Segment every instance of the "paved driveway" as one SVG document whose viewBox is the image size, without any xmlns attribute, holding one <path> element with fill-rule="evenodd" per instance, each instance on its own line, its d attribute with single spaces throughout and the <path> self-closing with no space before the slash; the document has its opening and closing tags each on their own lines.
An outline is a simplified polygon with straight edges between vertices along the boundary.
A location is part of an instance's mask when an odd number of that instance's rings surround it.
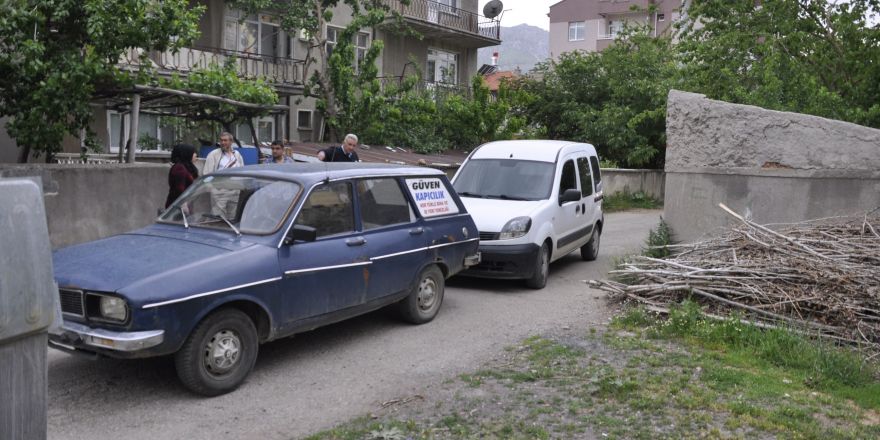
<svg viewBox="0 0 880 440">
<path fill-rule="evenodd" d="M 254 372 L 238 391 L 208 400 L 186 392 L 178 383 L 171 359 L 124 361 L 106 359 L 95 361 L 49 349 L 49 438 L 71 440 L 130 439 L 295 439 L 372 411 L 388 400 L 431 392 L 431 385 L 474 369 L 506 347 L 530 335 L 549 330 L 577 331 L 606 323 L 610 315 L 602 293 L 588 289 L 580 280 L 603 277 L 611 265 L 612 257 L 637 252 L 651 228 L 659 222 L 660 210 L 608 214 L 598 261 L 582 262 L 576 252 L 551 265 L 548 286 L 542 290 L 527 289 L 520 282 L 465 279 L 451 279 L 441 311 L 436 320 L 423 326 L 411 326 L 382 311 L 262 346 Z"/>
</svg>

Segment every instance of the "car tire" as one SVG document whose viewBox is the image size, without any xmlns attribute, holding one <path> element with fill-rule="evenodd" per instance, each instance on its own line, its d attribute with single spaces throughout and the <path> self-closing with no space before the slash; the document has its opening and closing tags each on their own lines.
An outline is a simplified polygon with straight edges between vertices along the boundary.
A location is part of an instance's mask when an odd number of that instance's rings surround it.
<svg viewBox="0 0 880 440">
<path fill-rule="evenodd" d="M 548 243 L 546 241 L 541 247 L 538 255 L 536 259 L 536 265 L 534 273 L 532 277 L 526 280 L 526 285 L 531 288 L 536 289 L 543 289 L 546 285 L 549 272 L 549 265 L 550 251 Z"/>
<path fill-rule="evenodd" d="M 210 315 L 200 322 L 187 339 L 182 347 L 175 355 L 175 364 L 178 376 L 185 387 L 197 394 L 205 396 L 215 396 L 231 392 L 240 386 L 253 368 L 257 357 L 259 343 L 256 329 L 251 319 L 244 313 L 235 309 L 223 309 Z"/>
<path fill-rule="evenodd" d="M 435 265 L 430 265 L 422 270 L 413 286 L 411 288 L 409 295 L 399 303 L 399 310 L 402 318 L 406 321 L 415 324 L 422 324 L 433 320 L 439 311 L 443 301 L 445 286 L 445 279 L 440 269 Z"/>
<path fill-rule="evenodd" d="M 587 261 L 594 261 L 598 256 L 599 252 L 601 231 L 598 227 L 594 227 L 594 231 L 590 240 L 580 248 L 580 252 L 582 260 Z"/>
</svg>

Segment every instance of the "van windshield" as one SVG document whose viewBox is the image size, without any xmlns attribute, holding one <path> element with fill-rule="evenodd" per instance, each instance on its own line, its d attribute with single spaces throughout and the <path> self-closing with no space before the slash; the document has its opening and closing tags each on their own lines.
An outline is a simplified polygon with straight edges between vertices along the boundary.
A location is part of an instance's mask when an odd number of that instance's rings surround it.
<svg viewBox="0 0 880 440">
<path fill-rule="evenodd" d="M 479 159 L 468 161 L 459 172 L 454 183 L 454 187 L 458 194 L 463 197 L 508 199 L 513 200 L 544 200 L 549 198 L 553 184 L 554 164 L 547 162 L 507 159 Z"/>
</svg>

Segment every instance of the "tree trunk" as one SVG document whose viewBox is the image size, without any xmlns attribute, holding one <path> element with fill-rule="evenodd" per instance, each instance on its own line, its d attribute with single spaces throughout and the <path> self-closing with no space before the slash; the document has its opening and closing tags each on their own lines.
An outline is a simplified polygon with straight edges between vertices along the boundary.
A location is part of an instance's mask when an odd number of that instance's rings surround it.
<svg viewBox="0 0 880 440">
<path fill-rule="evenodd" d="M 17 159 L 18 163 L 27 163 L 29 158 L 31 149 L 29 145 L 24 145 L 19 147 L 19 154 Z"/>
</svg>

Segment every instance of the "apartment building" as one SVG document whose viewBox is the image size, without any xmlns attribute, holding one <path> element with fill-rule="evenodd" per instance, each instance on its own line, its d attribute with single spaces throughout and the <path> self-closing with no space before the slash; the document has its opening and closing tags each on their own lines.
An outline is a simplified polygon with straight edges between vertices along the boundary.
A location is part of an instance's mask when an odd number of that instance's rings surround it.
<svg viewBox="0 0 880 440">
<path fill-rule="evenodd" d="M 315 98 L 303 98 L 304 84 L 312 73 L 305 70 L 308 47 L 311 42 L 305 34 L 298 32 L 289 34 L 281 29 L 279 18 L 270 11 L 250 16 L 229 7 L 224 0 L 198 0 L 207 7 L 199 25 L 202 35 L 192 46 L 176 52 L 149 53 L 149 61 L 160 75 L 186 75 L 196 69 L 232 61 L 240 77 L 249 78 L 261 77 L 268 81 L 279 95 L 284 110 L 274 109 L 271 115 L 255 119 L 254 127 L 261 142 L 282 138 L 294 141 L 318 141 L 322 134 L 323 121 L 315 109 Z M 401 14 L 409 27 L 421 34 L 422 38 L 388 32 L 380 27 L 362 30 L 355 38 L 357 55 L 362 57 L 375 41 L 382 40 L 385 46 L 378 61 L 380 74 L 386 82 L 398 81 L 402 76 L 421 73 L 421 87 L 446 93 L 458 91 L 469 84 L 469 80 L 477 71 L 477 48 L 500 44 L 500 22 L 478 15 L 478 0 L 411 0 L 408 6 L 396 0 L 386 0 L 388 6 Z M 132 118 L 118 102 L 99 100 L 93 103 L 95 114 L 91 126 L 107 153 L 115 153 L 128 141 Z M 138 120 L 138 149 L 158 145 L 167 146 L 180 141 L 183 134 L 162 117 L 175 109 L 166 109 L 161 112 L 141 111 Z M 351 9 L 342 4 L 322 31 L 327 40 L 327 49 L 331 51 L 342 29 L 351 21 Z M 0 126 L 0 161 L 14 161 L 16 147 Z M 133 50 L 119 62 L 124 68 L 137 69 L 142 51 Z M 81 140 L 71 137 L 64 142 L 64 152 L 80 152 Z M 236 128 L 236 135 L 245 143 L 251 143 L 250 126 L 243 125 Z"/>
<path fill-rule="evenodd" d="M 673 30 L 672 24 L 679 20 L 682 7 L 682 0 L 563 0 L 550 6 L 549 18 L 550 50 L 551 58 L 557 58 L 561 53 L 578 50 L 592 52 L 602 51 L 611 45 L 626 23 L 650 26 L 655 36 L 667 34 Z"/>
</svg>

